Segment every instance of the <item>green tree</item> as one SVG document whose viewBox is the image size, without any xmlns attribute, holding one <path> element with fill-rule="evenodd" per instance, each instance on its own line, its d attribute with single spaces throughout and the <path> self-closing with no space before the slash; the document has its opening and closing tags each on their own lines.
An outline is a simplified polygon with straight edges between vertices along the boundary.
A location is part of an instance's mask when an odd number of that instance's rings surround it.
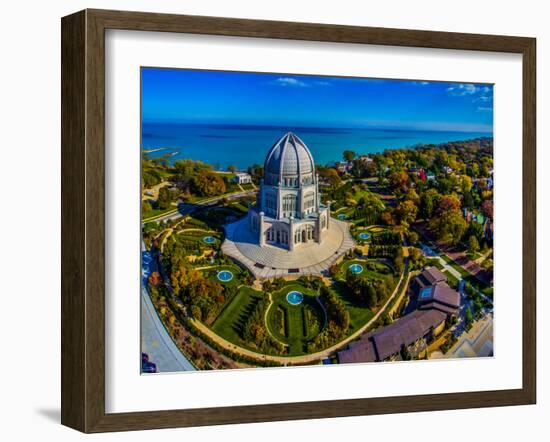
<svg viewBox="0 0 550 442">
<path fill-rule="evenodd" d="M 150 203 L 146 201 L 143 201 L 141 207 L 143 215 L 144 213 L 148 213 L 152 211 L 152 207 Z"/>
<path fill-rule="evenodd" d="M 233 165 L 229 165 L 227 169 L 228 169 L 229 172 L 233 173 L 237 170 L 236 166 Z"/>
<path fill-rule="evenodd" d="M 412 231 L 411 230 L 408 234 L 408 241 L 409 245 L 414 246 L 416 246 L 417 245 L 419 240 L 419 236 L 416 232 Z"/>
<path fill-rule="evenodd" d="M 431 225 L 437 232 L 439 240 L 451 245 L 457 245 L 461 240 L 467 228 L 467 224 L 459 211 L 453 211 L 445 211 L 443 214 L 433 219 Z"/>
<path fill-rule="evenodd" d="M 420 201 L 420 216 L 425 219 L 431 218 L 440 196 L 436 189 L 431 188 L 421 194 Z"/>
<path fill-rule="evenodd" d="M 472 253 L 476 253 L 480 250 L 480 246 L 476 236 L 472 235 L 469 238 L 468 242 L 469 246 L 469 251 Z"/>
<path fill-rule="evenodd" d="M 469 176 L 465 175 L 464 174 L 461 178 L 461 189 L 463 194 L 465 194 L 469 193 L 472 187 L 472 180 Z"/>
<path fill-rule="evenodd" d="M 409 225 L 416 220 L 417 212 L 418 212 L 418 208 L 413 201 L 409 200 L 405 200 L 399 203 L 397 207 L 396 212 L 400 220 L 401 224 L 405 225 Z"/>
<path fill-rule="evenodd" d="M 354 151 L 349 150 L 345 150 L 343 153 L 343 157 L 345 161 L 351 161 L 355 158 L 356 154 Z"/>
<path fill-rule="evenodd" d="M 404 263 L 403 251 L 401 247 L 399 247 L 396 254 L 394 258 L 394 265 L 398 273 L 400 273 L 403 271 Z"/>
<path fill-rule="evenodd" d="M 159 188 L 159 192 L 157 200 L 157 208 L 163 210 L 168 209 L 174 199 L 173 193 L 170 189 L 166 187 Z"/>
<path fill-rule="evenodd" d="M 472 324 L 473 320 L 473 316 L 470 307 L 467 307 L 465 314 L 465 322 L 466 328 L 470 328 Z"/>
</svg>

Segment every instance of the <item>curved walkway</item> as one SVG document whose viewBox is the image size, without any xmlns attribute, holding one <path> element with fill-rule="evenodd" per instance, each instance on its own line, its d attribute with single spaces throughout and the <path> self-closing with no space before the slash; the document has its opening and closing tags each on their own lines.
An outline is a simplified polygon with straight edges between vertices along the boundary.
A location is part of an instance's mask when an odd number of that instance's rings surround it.
<svg viewBox="0 0 550 442">
<path fill-rule="evenodd" d="M 268 293 L 269 303 L 269 304 L 264 313 L 264 321 L 266 328 L 267 332 L 271 337 L 273 339 L 277 342 L 285 347 L 286 348 L 290 346 L 286 343 L 285 343 L 278 339 L 270 329 L 269 325 L 268 316 L 269 312 L 273 306 L 274 304 L 273 299 L 271 293 Z"/>
</svg>

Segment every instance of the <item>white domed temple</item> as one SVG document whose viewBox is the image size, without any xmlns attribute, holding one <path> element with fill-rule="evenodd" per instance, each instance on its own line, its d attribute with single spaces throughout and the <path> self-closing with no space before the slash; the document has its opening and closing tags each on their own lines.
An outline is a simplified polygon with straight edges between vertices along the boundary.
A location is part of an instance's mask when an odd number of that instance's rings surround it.
<svg viewBox="0 0 550 442">
<path fill-rule="evenodd" d="M 287 133 L 273 145 L 267 154 L 264 165 L 264 174 L 257 197 L 257 206 L 251 206 L 247 217 L 225 227 L 226 239 L 222 247 L 223 252 L 247 267 L 258 277 L 270 278 L 298 274 L 321 274 L 341 256 L 355 245 L 349 233 L 347 223 L 330 218 L 330 204 L 326 205 L 321 204 L 318 186 L 318 179 L 312 154 L 303 141 L 293 133 Z"/>
<path fill-rule="evenodd" d="M 322 242 L 323 232 L 328 229 L 330 208 L 321 205 L 318 190 L 318 180 L 312 155 L 307 147 L 295 134 L 287 133 L 271 148 L 266 157 L 264 165 L 264 176 L 262 180 L 258 197 L 257 206 L 249 211 L 249 221 L 251 230 L 258 233 L 258 242 L 261 247 L 267 244 L 277 245 L 292 251 L 303 244 L 314 241 L 318 243 Z"/>
</svg>

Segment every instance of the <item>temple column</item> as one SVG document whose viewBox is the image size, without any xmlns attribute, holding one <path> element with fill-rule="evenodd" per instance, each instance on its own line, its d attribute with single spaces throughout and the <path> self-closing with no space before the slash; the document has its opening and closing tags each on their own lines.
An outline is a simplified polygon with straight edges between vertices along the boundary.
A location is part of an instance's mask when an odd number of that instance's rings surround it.
<svg viewBox="0 0 550 442">
<path fill-rule="evenodd" d="M 290 216 L 289 221 L 289 236 L 288 247 L 289 251 L 293 251 L 294 249 L 294 241 L 295 237 L 294 226 L 294 220 L 293 216 Z"/>
<path fill-rule="evenodd" d="M 265 244 L 264 224 L 264 213 L 263 211 L 259 213 L 259 243 L 260 247 L 264 246 Z"/>
<path fill-rule="evenodd" d="M 320 197 L 318 183 L 318 175 L 316 172 L 315 177 L 315 196 L 314 194 L 315 202 L 315 212 L 318 213 L 319 213 L 319 209 Z"/>
<path fill-rule="evenodd" d="M 277 206 L 276 219 L 278 220 L 282 219 L 283 207 L 282 183 L 281 180 L 278 181 L 277 192 Z"/>
<path fill-rule="evenodd" d="M 320 213 L 316 220 L 315 224 L 316 232 L 316 242 L 320 244 L 321 244 L 322 238 L 322 237 L 321 218 Z"/>
<path fill-rule="evenodd" d="M 259 195 L 259 202 L 258 200 L 259 208 L 260 210 L 264 210 L 266 206 L 265 207 L 266 201 L 265 201 L 264 182 L 264 178 L 261 178 L 260 181 L 260 191 L 258 197 Z"/>
<path fill-rule="evenodd" d="M 329 200 L 327 203 L 327 217 L 326 224 L 327 230 L 329 227 L 330 217 L 331 207 L 331 203 Z"/>
</svg>

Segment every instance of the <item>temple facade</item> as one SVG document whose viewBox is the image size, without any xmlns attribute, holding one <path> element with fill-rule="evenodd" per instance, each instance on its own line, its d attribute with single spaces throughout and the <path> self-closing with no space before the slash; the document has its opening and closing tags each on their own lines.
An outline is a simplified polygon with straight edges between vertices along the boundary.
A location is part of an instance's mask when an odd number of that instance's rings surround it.
<svg viewBox="0 0 550 442">
<path fill-rule="evenodd" d="M 314 242 L 321 245 L 325 233 L 330 227 L 330 205 L 321 204 L 318 186 L 318 176 L 315 169 L 314 159 L 309 149 L 299 137 L 289 132 L 276 142 L 268 152 L 264 164 L 264 174 L 257 197 L 257 203 L 255 207 L 251 207 L 248 214 L 249 229 L 256 234 L 259 246 L 271 245 L 292 251 L 306 244 Z"/>
</svg>

